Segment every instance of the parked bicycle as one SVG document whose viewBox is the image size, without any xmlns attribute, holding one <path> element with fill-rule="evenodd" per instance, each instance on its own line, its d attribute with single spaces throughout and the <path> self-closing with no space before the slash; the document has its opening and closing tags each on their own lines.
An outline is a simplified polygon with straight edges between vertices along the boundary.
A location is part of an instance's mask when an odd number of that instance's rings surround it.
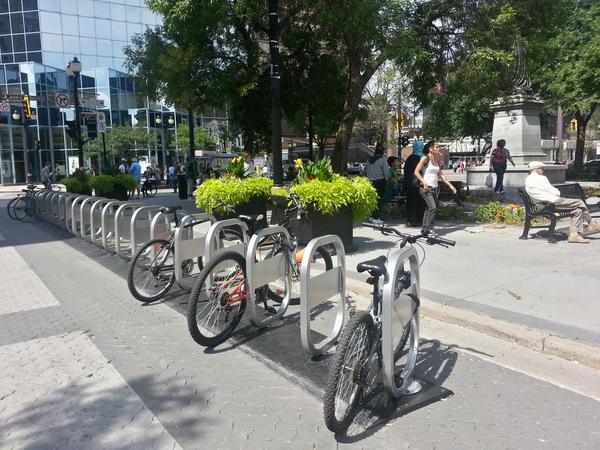
<svg viewBox="0 0 600 450">
<path fill-rule="evenodd" d="M 8 203 L 7 208 L 7 213 L 11 219 L 26 222 L 33 220 L 34 216 L 34 209 L 35 205 L 34 198 L 34 194 L 40 190 L 34 184 L 28 184 L 26 188 Z M 59 186 L 55 184 L 45 184 L 43 190 L 47 190 L 55 192 L 60 190 Z"/>
<path fill-rule="evenodd" d="M 367 282 L 373 286 L 371 303 L 367 310 L 353 313 L 339 340 L 326 382 L 324 400 L 324 417 L 327 428 L 334 432 L 340 432 L 346 429 L 352 420 L 357 406 L 361 400 L 365 389 L 371 384 L 377 372 L 382 369 L 382 337 L 383 333 L 382 320 L 382 294 L 381 277 L 388 282 L 387 256 L 380 256 L 374 259 L 357 264 L 357 271 L 361 273 L 366 271 L 371 275 Z M 412 283 L 412 273 L 402 266 L 393 282 L 394 298 L 405 292 L 413 300 L 412 317 L 405 324 L 399 339 L 394 342 L 395 377 L 399 377 L 401 386 L 404 380 L 409 380 L 416 363 L 418 344 L 419 298 L 407 293 Z M 400 248 L 422 242 L 431 245 L 454 246 L 456 242 L 433 234 L 423 235 L 413 235 L 405 234 L 392 227 L 382 224 L 366 222 L 364 226 L 380 231 L 385 235 L 395 235 L 399 237 Z"/>
<path fill-rule="evenodd" d="M 144 198 L 149 197 L 155 197 L 158 191 L 158 184 L 156 180 L 148 178 L 144 178 L 140 184 L 140 191 Z"/>
<path fill-rule="evenodd" d="M 205 266 L 198 278 L 190 296 L 187 319 L 189 331 L 192 337 L 198 344 L 208 347 L 213 347 L 227 340 L 243 316 L 248 296 L 248 285 L 246 275 L 246 258 L 237 252 L 224 250 L 216 254 Z M 281 253 L 285 254 L 285 268 L 290 272 L 292 280 L 299 281 L 300 271 L 299 265 L 302 259 L 302 251 L 296 252 L 298 248 L 298 241 L 290 232 L 291 238 L 281 233 L 268 236 L 257 245 L 263 250 L 265 260 Z M 262 304 L 265 315 L 275 314 L 276 310 L 270 302 L 280 304 L 287 293 L 285 289 L 275 284 L 269 284 L 257 288 L 256 293 L 257 304 Z M 287 228 L 293 220 L 301 220 L 306 216 L 307 208 L 299 202 L 298 197 L 288 190 L 293 206 L 286 208 L 286 219 L 282 225 Z M 313 258 L 321 257 L 325 265 L 325 270 L 330 270 L 333 266 L 331 257 L 325 248 L 319 248 Z M 259 216 L 245 217 L 251 229 L 263 218 Z M 299 303 L 299 297 L 293 297 L 290 292 L 290 303 Z"/>
</svg>

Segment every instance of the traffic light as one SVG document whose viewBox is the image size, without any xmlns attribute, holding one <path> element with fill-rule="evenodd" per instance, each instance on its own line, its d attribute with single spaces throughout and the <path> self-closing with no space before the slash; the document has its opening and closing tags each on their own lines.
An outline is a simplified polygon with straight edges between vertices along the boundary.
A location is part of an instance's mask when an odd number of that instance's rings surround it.
<svg viewBox="0 0 600 450">
<path fill-rule="evenodd" d="M 69 136 L 73 139 L 77 140 L 77 134 L 76 125 L 75 121 L 67 121 L 65 122 L 67 126 L 65 130 L 68 136 Z"/>
<path fill-rule="evenodd" d="M 570 121 L 569 126 L 570 130 L 575 133 L 577 132 L 578 126 L 577 120 L 574 118 Z"/>
<path fill-rule="evenodd" d="M 23 95 L 22 100 L 23 111 L 26 118 L 28 119 L 32 119 L 33 117 L 30 101 L 29 95 Z"/>
</svg>

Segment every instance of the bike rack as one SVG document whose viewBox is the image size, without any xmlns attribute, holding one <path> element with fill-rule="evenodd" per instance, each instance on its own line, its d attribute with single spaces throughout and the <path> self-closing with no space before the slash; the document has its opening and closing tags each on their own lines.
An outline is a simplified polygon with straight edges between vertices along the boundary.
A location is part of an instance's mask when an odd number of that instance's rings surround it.
<svg viewBox="0 0 600 450">
<path fill-rule="evenodd" d="M 383 287 L 382 300 L 382 321 L 383 383 L 388 394 L 397 398 L 403 395 L 417 394 L 421 389 L 421 385 L 411 377 L 416 364 L 419 341 L 419 313 L 420 285 L 418 256 L 414 247 L 405 247 L 392 253 L 388 260 L 387 266 L 388 270 L 388 278 Z M 407 361 L 401 376 L 403 384 L 397 385 L 395 377 L 395 353 L 396 341 L 401 338 L 404 328 L 410 320 L 414 326 L 408 342 L 408 352 Z M 397 296 L 396 284 L 398 272 L 403 268 L 406 261 L 410 263 L 411 285 Z"/>
<path fill-rule="evenodd" d="M 93 234 L 93 230 L 91 230 L 91 220 L 92 206 L 97 199 L 97 197 L 88 197 L 82 201 L 80 208 L 79 214 L 80 232 L 81 237 L 86 240 L 91 241 L 91 239 L 88 235 L 88 229 L 91 236 Z"/>
<path fill-rule="evenodd" d="M 151 224 L 154 213 L 159 211 L 160 206 L 142 206 L 135 210 L 132 216 L 130 225 L 131 245 L 131 259 L 135 254 L 135 253 L 140 246 L 151 239 Z M 145 217 L 139 217 L 145 213 Z"/>
<path fill-rule="evenodd" d="M 82 222 L 80 222 L 81 218 L 81 205 L 86 199 L 93 198 L 86 195 L 81 195 L 76 197 L 71 204 L 71 227 L 70 232 L 76 236 L 80 236 L 81 232 L 84 228 Z"/>
<path fill-rule="evenodd" d="M 260 261 L 256 261 L 256 253 L 259 242 L 264 242 L 264 238 L 272 235 L 283 234 L 289 241 L 291 238 L 289 232 L 284 227 L 278 226 L 261 229 L 257 234 L 253 235 L 249 242 L 246 257 L 247 295 L 246 309 L 249 310 L 250 318 L 251 323 L 258 327 L 262 328 L 270 326 L 276 322 L 281 321 L 287 309 L 291 295 L 292 282 L 287 259 L 287 252 L 282 252 L 264 260 Z M 283 278 L 285 279 L 286 294 L 274 315 L 263 320 L 259 320 L 256 313 L 256 296 L 255 291 L 257 288 Z"/>
<path fill-rule="evenodd" d="M 209 261 L 216 251 L 224 248 L 221 238 L 221 231 L 225 228 L 239 228 L 242 235 L 243 242 L 225 248 L 229 251 L 236 251 L 245 257 L 247 247 L 249 230 L 247 224 L 239 219 L 234 218 L 232 219 L 227 219 L 213 223 L 213 224 L 208 231 L 206 236 L 205 255 L 206 261 Z"/>
<path fill-rule="evenodd" d="M 102 211 L 105 205 L 111 202 L 111 200 L 104 198 L 98 198 L 91 206 L 90 213 L 90 230 L 89 239 L 85 238 L 95 244 L 100 246 L 101 244 L 102 226 L 101 222 L 102 216 Z"/>
<path fill-rule="evenodd" d="M 345 316 L 346 286 L 345 277 L 345 252 L 343 243 L 338 235 L 326 235 L 311 240 L 305 248 L 300 269 L 300 328 L 302 345 L 305 351 L 314 356 L 326 353 L 334 348 L 343 328 Z M 339 296 L 335 321 L 332 329 L 328 336 L 317 343 L 313 343 L 311 337 L 311 309 L 334 296 Z M 314 264 L 312 256 L 318 248 L 328 245 L 332 245 L 336 248 L 337 265 L 328 270 L 311 277 L 311 269 Z"/>
<path fill-rule="evenodd" d="M 187 277 L 183 272 L 182 267 L 183 261 L 200 257 L 206 257 L 207 242 L 211 242 L 207 239 L 208 233 L 194 238 L 193 229 L 194 226 L 211 222 L 211 230 L 217 221 L 213 214 L 204 213 L 185 215 L 180 221 L 174 236 L 174 266 L 175 278 L 179 286 L 183 289 L 185 288 L 180 282 Z M 205 259 L 205 264 L 208 260 L 209 259 Z"/>
<path fill-rule="evenodd" d="M 139 204 L 133 203 L 122 203 L 116 211 L 114 219 L 115 253 L 120 257 L 128 261 L 131 257 L 126 254 L 126 250 L 131 250 L 132 236 L 131 229 L 131 222 L 136 209 L 139 208 Z M 131 216 L 126 216 L 125 211 L 131 211 Z M 129 246 L 125 246 L 125 240 L 129 240 Z"/>
<path fill-rule="evenodd" d="M 159 211 L 152 219 L 150 227 L 150 239 L 168 239 L 172 230 L 171 224 L 174 222 L 174 214 L 166 214 Z"/>
<path fill-rule="evenodd" d="M 48 195 L 49 191 L 43 190 L 38 191 L 34 191 L 32 195 L 34 206 L 34 215 L 39 218 L 45 220 L 46 208 L 45 201 L 45 197 Z"/>
<path fill-rule="evenodd" d="M 115 252 L 115 248 L 114 244 L 116 240 L 115 235 L 115 223 L 116 213 L 121 206 L 126 202 L 114 200 L 106 203 L 102 210 L 101 220 L 102 238 L 102 247 L 107 250 L 114 253 Z"/>
<path fill-rule="evenodd" d="M 61 202 L 62 204 L 63 215 L 58 219 L 62 222 L 61 226 L 68 231 L 71 232 L 71 205 L 81 194 L 69 193 L 59 199 L 59 214 L 60 216 Z"/>
<path fill-rule="evenodd" d="M 53 224 L 58 225 L 60 224 L 59 213 L 58 208 L 59 202 L 64 193 L 62 192 L 53 192 L 50 197 L 50 216 Z"/>
</svg>

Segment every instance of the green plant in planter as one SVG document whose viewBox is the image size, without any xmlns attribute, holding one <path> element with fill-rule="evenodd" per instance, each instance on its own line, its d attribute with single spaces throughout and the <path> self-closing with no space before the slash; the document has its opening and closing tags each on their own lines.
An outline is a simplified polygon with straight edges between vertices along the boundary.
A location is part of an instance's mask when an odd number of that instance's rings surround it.
<svg viewBox="0 0 600 450">
<path fill-rule="evenodd" d="M 216 213 L 223 214 L 227 213 L 226 209 L 218 206 L 222 203 L 235 207 L 241 204 L 249 202 L 252 198 L 261 197 L 267 197 L 271 194 L 271 190 L 274 182 L 270 179 L 262 177 L 250 177 L 243 179 L 228 176 L 217 179 L 210 179 L 203 182 L 195 191 L 195 202 L 196 206 L 209 213 Z"/>
<path fill-rule="evenodd" d="M 89 184 L 91 188 L 92 188 L 96 191 L 96 195 L 103 194 L 107 194 L 113 191 L 114 183 L 114 179 L 115 177 L 107 175 L 101 175 L 95 176 L 90 178 Z"/>
<path fill-rule="evenodd" d="M 487 204 L 478 206 L 474 211 L 473 216 L 478 222 L 489 223 L 503 223 L 511 225 L 522 224 L 525 218 L 525 210 L 520 204 L 503 204 L 499 202 L 494 202 Z"/>
<path fill-rule="evenodd" d="M 126 189 L 127 193 L 131 191 L 137 187 L 137 183 L 133 176 L 124 174 L 120 174 L 113 177 L 113 182 L 115 186 L 120 186 Z"/>
<path fill-rule="evenodd" d="M 294 183 L 302 183 L 314 180 L 329 182 L 333 181 L 333 175 L 334 175 L 331 164 L 331 160 L 329 156 L 327 156 L 319 160 L 309 162 L 305 167 L 301 159 L 294 160 L 296 168 L 299 171 Z"/>
<path fill-rule="evenodd" d="M 248 177 L 245 172 L 243 157 L 239 156 L 232 159 L 228 165 L 223 169 L 223 173 L 227 176 L 235 178 L 244 179 Z"/>
<path fill-rule="evenodd" d="M 66 187 L 67 191 L 75 193 L 91 195 L 91 188 L 89 184 L 90 177 L 85 171 L 80 169 L 76 169 L 71 176 L 64 180 L 63 183 Z"/>
<path fill-rule="evenodd" d="M 83 193 L 83 185 L 81 181 L 77 178 L 73 177 L 70 177 L 63 180 L 62 179 L 62 183 L 66 186 L 67 192 L 78 193 Z"/>
</svg>

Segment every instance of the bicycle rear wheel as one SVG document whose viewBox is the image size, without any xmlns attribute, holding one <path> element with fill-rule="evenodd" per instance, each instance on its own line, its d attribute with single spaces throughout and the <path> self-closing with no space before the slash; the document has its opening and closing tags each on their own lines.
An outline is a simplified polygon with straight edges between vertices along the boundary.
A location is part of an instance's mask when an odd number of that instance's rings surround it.
<svg viewBox="0 0 600 450">
<path fill-rule="evenodd" d="M 32 213 L 29 211 L 30 207 L 28 206 L 29 202 L 27 201 L 27 197 L 22 196 L 17 198 L 16 197 L 13 207 L 13 215 L 16 220 L 21 221 L 26 221 L 27 217 Z"/>
<path fill-rule="evenodd" d="M 14 220 L 18 220 L 16 216 L 15 215 L 15 206 L 20 197 L 16 197 L 12 199 L 8 202 L 7 208 L 7 212 L 9 217 Z"/>
<path fill-rule="evenodd" d="M 188 329 L 193 339 L 202 346 L 213 347 L 227 340 L 241 319 L 246 306 L 247 288 L 245 259 L 239 253 L 232 251 L 222 251 L 209 260 L 200 274 L 190 296 L 187 318 Z"/>
<path fill-rule="evenodd" d="M 159 299 L 167 293 L 174 283 L 175 279 L 174 266 L 174 253 L 171 244 L 168 240 L 160 239 L 156 239 L 148 242 L 137 251 L 129 265 L 127 282 L 130 292 L 138 300 L 144 302 L 151 302 Z"/>
<path fill-rule="evenodd" d="M 355 409 L 363 394 L 365 373 L 367 372 L 365 365 L 369 356 L 375 330 L 372 317 L 368 312 L 361 311 L 356 313 L 345 327 L 334 356 L 326 382 L 324 400 L 324 417 L 327 428 L 333 432 L 340 432 L 346 429 L 354 417 Z"/>
<path fill-rule="evenodd" d="M 157 185 L 153 182 L 149 184 L 146 191 L 146 195 L 150 197 L 155 197 L 158 191 L 158 189 Z"/>
</svg>

